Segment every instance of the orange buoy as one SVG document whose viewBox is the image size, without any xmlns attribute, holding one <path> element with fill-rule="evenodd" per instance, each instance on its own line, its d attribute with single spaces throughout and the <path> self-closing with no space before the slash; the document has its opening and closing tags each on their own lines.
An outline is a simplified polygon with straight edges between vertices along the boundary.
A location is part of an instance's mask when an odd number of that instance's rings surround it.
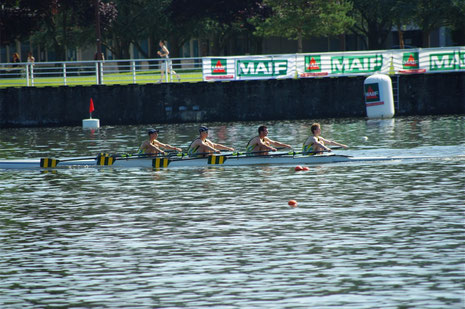
<svg viewBox="0 0 465 309">
<path fill-rule="evenodd" d="M 288 203 L 288 205 L 292 207 L 296 207 L 298 203 L 296 202 L 298 201 L 293 200 L 289 200 Z"/>
<path fill-rule="evenodd" d="M 295 169 L 295 171 L 302 171 L 303 170 L 302 166 L 298 165 L 300 166 L 296 166 Z"/>
<path fill-rule="evenodd" d="M 303 169 L 301 170 L 305 171 L 309 171 L 310 169 L 310 168 L 306 166 L 301 168 Z"/>
</svg>

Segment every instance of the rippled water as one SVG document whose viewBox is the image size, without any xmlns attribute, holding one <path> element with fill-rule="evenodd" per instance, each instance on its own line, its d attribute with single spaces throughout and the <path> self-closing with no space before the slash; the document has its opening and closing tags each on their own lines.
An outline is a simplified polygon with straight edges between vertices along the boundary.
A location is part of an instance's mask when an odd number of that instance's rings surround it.
<svg viewBox="0 0 465 309">
<path fill-rule="evenodd" d="M 340 153 L 356 155 L 432 155 L 434 159 L 407 160 L 311 166 L 309 172 L 295 172 L 292 166 L 169 169 L 158 171 L 143 169 L 69 169 L 52 172 L 0 170 L 0 308 L 106 307 L 115 308 L 388 308 L 464 308 L 465 267 L 465 116 L 449 116 L 370 121 L 360 119 L 322 120 L 323 136 L 351 145 L 352 149 Z M 95 132 L 83 131 L 79 128 L 17 129 L 0 130 L 0 158 L 91 155 L 101 151 L 133 152 L 145 137 L 145 126 L 105 127 Z M 209 124 L 213 140 L 242 149 L 250 136 L 254 134 L 258 123 L 213 123 Z M 270 122 L 270 137 L 297 146 L 307 136 L 311 122 Z M 160 140 L 185 148 L 195 136 L 197 124 L 163 125 Z M 286 204 L 291 198 L 298 201 L 298 207 L 292 208 Z M 365 143 L 360 136 L 368 136 Z"/>
</svg>

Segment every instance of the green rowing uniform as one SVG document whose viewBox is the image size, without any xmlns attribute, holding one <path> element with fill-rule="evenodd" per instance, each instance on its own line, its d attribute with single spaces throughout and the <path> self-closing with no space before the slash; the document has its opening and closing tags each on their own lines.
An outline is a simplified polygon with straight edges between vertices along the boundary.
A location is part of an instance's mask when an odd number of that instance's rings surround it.
<svg viewBox="0 0 465 309">
<path fill-rule="evenodd" d="M 198 138 L 194 140 L 190 145 L 187 151 L 188 156 L 199 156 L 196 154 L 200 146 L 192 147 L 191 146 L 195 141 L 199 139 L 200 138 Z"/>
<path fill-rule="evenodd" d="M 259 145 L 257 144 L 251 145 L 250 143 L 253 139 L 257 138 L 255 137 L 251 139 L 250 139 L 246 147 L 246 154 L 250 155 L 250 154 L 254 152 L 255 148 Z"/>
<path fill-rule="evenodd" d="M 302 153 L 304 154 L 308 154 L 312 155 L 316 154 L 315 148 L 314 147 L 314 143 L 306 145 L 304 145 L 302 147 Z M 316 137 L 319 142 L 321 142 L 320 141 L 319 137 Z"/>
</svg>

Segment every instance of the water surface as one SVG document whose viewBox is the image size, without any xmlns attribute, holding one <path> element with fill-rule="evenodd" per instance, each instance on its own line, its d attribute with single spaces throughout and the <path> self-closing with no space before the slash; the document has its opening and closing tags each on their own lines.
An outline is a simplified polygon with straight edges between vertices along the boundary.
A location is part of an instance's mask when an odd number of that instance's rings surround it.
<svg viewBox="0 0 465 309">
<path fill-rule="evenodd" d="M 323 136 L 350 145 L 352 149 L 338 152 L 357 156 L 428 155 L 434 159 L 403 160 L 310 166 L 309 172 L 295 172 L 292 166 L 270 166 L 169 169 L 157 171 L 149 169 L 63 169 L 52 172 L 0 170 L 0 307 L 5 308 L 51 308 L 58 307 L 119 308 L 421 308 L 463 308 L 465 281 L 464 193 L 465 183 L 465 116 L 445 116 L 373 121 L 361 119 L 321 120 Z M 99 152 L 134 152 L 145 137 L 145 126 L 108 127 L 92 132 L 73 127 L 37 129 L 0 129 L 0 158 L 94 155 Z M 242 150 L 260 123 L 209 123 L 211 139 Z M 297 150 L 307 136 L 311 122 L 282 122 L 269 122 L 270 138 L 294 145 Z M 160 141 L 185 148 L 196 135 L 197 124 L 161 125 Z M 291 198 L 298 201 L 298 207 L 292 208 L 286 204 Z"/>
</svg>

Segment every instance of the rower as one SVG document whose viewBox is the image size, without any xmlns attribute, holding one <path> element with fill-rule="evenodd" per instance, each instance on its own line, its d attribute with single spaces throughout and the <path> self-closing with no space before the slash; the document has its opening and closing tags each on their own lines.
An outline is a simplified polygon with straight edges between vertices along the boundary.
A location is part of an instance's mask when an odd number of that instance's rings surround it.
<svg viewBox="0 0 465 309">
<path fill-rule="evenodd" d="M 157 140 L 159 132 L 159 130 L 157 129 L 152 129 L 152 128 L 148 130 L 149 139 L 143 142 L 140 147 L 139 154 L 167 154 L 160 148 L 174 150 L 178 152 L 179 152 L 183 151 L 181 150 L 183 149 L 172 146 L 171 145 L 162 143 Z"/>
<path fill-rule="evenodd" d="M 302 152 L 304 154 L 314 154 L 324 152 L 326 151 L 331 153 L 331 149 L 324 144 L 339 146 L 347 150 L 348 146 L 337 142 L 325 139 L 320 136 L 321 132 L 321 127 L 319 123 L 313 123 L 311 127 L 312 136 L 308 137 L 306 141 L 303 143 Z"/>
<path fill-rule="evenodd" d="M 246 151 L 248 154 L 252 154 L 267 155 L 269 151 L 276 151 L 278 150 L 274 147 L 292 148 L 292 146 L 276 141 L 272 140 L 267 137 L 268 133 L 268 130 L 266 126 L 260 126 L 258 129 L 258 133 L 259 135 L 251 139 L 248 143 L 246 147 Z"/>
<path fill-rule="evenodd" d="M 208 139 L 208 128 L 202 125 L 199 129 L 199 137 L 193 141 L 189 147 L 187 152 L 189 156 L 208 156 L 213 153 L 220 153 L 220 150 L 234 151 L 234 148 L 229 147 L 218 143 L 214 143 Z"/>
</svg>

